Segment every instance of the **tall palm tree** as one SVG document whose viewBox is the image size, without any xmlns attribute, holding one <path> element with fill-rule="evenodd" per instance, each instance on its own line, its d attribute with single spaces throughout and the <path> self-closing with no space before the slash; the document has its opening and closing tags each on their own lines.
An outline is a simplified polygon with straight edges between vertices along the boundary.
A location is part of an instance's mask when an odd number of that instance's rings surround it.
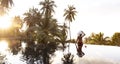
<svg viewBox="0 0 120 64">
<path fill-rule="evenodd" d="M 68 6 L 68 9 L 65 9 L 65 12 L 63 16 L 65 16 L 65 20 L 68 20 L 69 22 L 69 33 L 70 39 L 71 41 L 71 36 L 70 25 L 70 21 L 71 23 L 74 19 L 75 21 L 75 16 L 77 11 L 76 11 L 74 6 L 72 5 L 73 6 Z M 68 50 L 69 50 L 69 49 L 68 48 Z"/>
<path fill-rule="evenodd" d="M 54 7 L 56 7 L 55 2 L 51 0 L 47 0 L 40 2 L 40 5 L 42 5 L 42 9 L 41 7 L 43 17 L 45 17 L 45 23 L 44 21 L 45 25 L 45 28 L 47 28 L 49 23 L 49 20 L 52 16 L 53 11 L 54 13 Z"/>
</svg>

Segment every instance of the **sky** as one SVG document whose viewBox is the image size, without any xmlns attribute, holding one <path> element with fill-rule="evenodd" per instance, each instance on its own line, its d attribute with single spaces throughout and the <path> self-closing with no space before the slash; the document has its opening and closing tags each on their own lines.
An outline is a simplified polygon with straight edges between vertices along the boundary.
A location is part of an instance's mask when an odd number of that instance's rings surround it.
<svg viewBox="0 0 120 64">
<path fill-rule="evenodd" d="M 64 13 L 64 8 L 65 10 L 68 6 L 69 5 L 74 5 L 75 9 L 76 7 L 77 14 L 75 18 L 75 22 L 74 20 L 71 24 L 71 32 L 72 38 L 76 38 L 77 34 L 80 30 L 84 31 L 86 34 L 86 36 L 89 36 L 92 32 L 96 33 L 103 32 L 105 36 L 110 36 L 110 37 L 116 32 L 120 32 L 119 26 L 120 27 L 119 23 L 120 19 L 120 0 L 54 0 L 56 5 L 57 5 L 57 8 L 53 8 L 55 9 L 54 17 L 58 20 L 58 23 L 62 23 L 65 22 L 63 15 Z M 23 13 L 24 13 L 34 6 L 35 7 L 39 7 L 39 5 L 38 5 L 41 0 L 12 0 L 14 1 L 14 5 L 11 9 L 9 15 L 10 16 L 19 15 L 23 15 Z"/>
</svg>

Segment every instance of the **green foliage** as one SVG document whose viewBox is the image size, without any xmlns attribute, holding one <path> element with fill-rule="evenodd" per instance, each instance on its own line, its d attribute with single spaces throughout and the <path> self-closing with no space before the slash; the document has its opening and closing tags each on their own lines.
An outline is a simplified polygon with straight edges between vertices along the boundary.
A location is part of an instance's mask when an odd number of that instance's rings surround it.
<svg viewBox="0 0 120 64">
<path fill-rule="evenodd" d="M 111 45 L 118 45 L 119 47 L 120 43 L 120 33 L 116 32 L 117 33 L 114 33 L 112 37 L 112 41 Z"/>
<path fill-rule="evenodd" d="M 8 39 L 9 45 L 7 46 L 11 49 L 8 50 L 12 53 L 14 54 L 12 55 L 16 55 L 20 52 L 21 48 L 21 41 L 19 39 L 15 40 L 14 39 L 10 39 L 9 41 Z"/>
<path fill-rule="evenodd" d="M 34 27 L 32 26 L 36 26 L 37 25 L 35 24 L 40 25 L 41 20 L 40 22 L 41 18 L 41 16 L 40 11 L 36 8 L 30 8 L 28 12 L 23 14 L 25 15 L 25 16 L 24 20 L 29 28 Z"/>
<path fill-rule="evenodd" d="M 69 40 L 67 40 L 67 27 L 65 23 L 63 24 L 63 26 L 60 26 L 60 28 L 59 29 L 61 30 L 58 32 L 58 36 L 59 38 L 57 38 L 57 42 L 59 42 L 60 44 L 62 44 L 62 47 L 61 48 L 63 49 L 64 52 L 64 49 L 66 48 L 66 43 L 70 42 Z M 63 48 L 62 47 L 63 47 Z"/>
<path fill-rule="evenodd" d="M 25 18 L 24 19 L 27 24 L 28 27 L 24 34 L 24 41 L 25 41 L 27 45 L 24 51 L 23 52 L 23 58 L 26 60 L 32 59 L 33 57 L 34 61 L 41 60 L 42 62 L 42 63 L 46 64 L 50 64 L 51 62 L 49 61 L 51 57 L 54 53 L 56 49 L 57 49 L 59 44 L 63 42 L 60 40 L 62 40 L 66 41 L 66 37 L 67 39 L 65 28 L 60 28 L 64 26 L 60 25 L 58 25 L 57 22 L 57 20 L 52 18 L 53 17 L 45 18 L 47 17 L 40 13 L 41 12 L 37 9 L 33 8 L 34 9 L 30 9 L 29 12 L 28 12 L 24 14 L 25 16 Z M 46 13 L 48 12 L 47 10 Z M 62 33 L 64 34 L 61 34 Z"/>
<path fill-rule="evenodd" d="M 51 0 L 44 0 L 46 1 L 42 1 L 38 4 L 42 5 L 41 11 L 42 9 L 42 15 L 45 16 L 46 20 L 47 19 L 52 16 L 52 12 L 54 12 L 54 7 L 56 7 L 55 2 Z"/>
<path fill-rule="evenodd" d="M 100 32 L 100 33 L 97 34 L 93 33 L 92 32 L 91 36 L 85 38 L 84 42 L 88 44 L 92 44 L 105 45 L 114 45 L 119 46 L 120 44 L 120 33 L 118 32 L 114 33 L 112 37 L 104 37 L 104 34 Z"/>
<path fill-rule="evenodd" d="M 85 38 L 85 43 L 96 44 L 102 45 L 106 45 L 110 43 L 111 42 L 109 37 L 104 37 L 104 34 L 100 32 L 101 33 L 96 34 L 94 33 L 90 34 L 92 35 L 87 38 Z"/>
<path fill-rule="evenodd" d="M 65 9 L 65 14 L 64 12 L 65 20 L 69 20 L 67 21 L 71 22 L 76 19 L 75 18 L 74 16 L 75 16 L 77 11 L 75 11 L 75 7 L 73 6 L 68 6 L 68 9 Z"/>
<path fill-rule="evenodd" d="M 74 16 L 76 15 L 75 7 L 73 6 L 68 6 L 68 9 L 65 9 L 65 12 L 63 16 L 65 16 L 65 20 L 68 20 L 69 22 L 69 29 L 70 41 L 71 39 L 71 35 L 70 26 L 70 22 L 71 22 L 76 19 L 75 18 Z"/>
</svg>

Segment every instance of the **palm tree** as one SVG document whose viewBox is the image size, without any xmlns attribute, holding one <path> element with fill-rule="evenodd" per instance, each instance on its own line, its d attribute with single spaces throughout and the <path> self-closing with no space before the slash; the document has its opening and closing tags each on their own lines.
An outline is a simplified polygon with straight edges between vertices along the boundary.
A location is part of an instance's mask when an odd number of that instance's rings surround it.
<svg viewBox="0 0 120 64">
<path fill-rule="evenodd" d="M 56 38 L 59 38 L 57 36 L 58 30 L 57 32 L 58 29 L 56 28 L 58 28 L 56 24 L 58 24 L 52 20 L 51 19 L 48 29 L 44 29 L 44 25 L 42 23 L 42 26 L 39 26 L 38 29 L 31 29 L 32 31 L 33 32 L 29 31 L 28 32 L 27 38 L 33 38 L 31 39 L 26 40 L 27 44 L 27 46 L 24 52 L 23 53 L 25 54 L 23 54 L 25 58 L 31 58 L 29 57 L 36 59 L 37 60 L 41 60 L 43 64 L 50 64 L 50 60 L 49 62 L 51 56 L 52 56 L 55 51 L 56 50 L 59 43 L 56 42 Z M 37 43 L 35 43 L 36 40 Z M 36 30 L 36 35 L 35 33 Z"/>
<path fill-rule="evenodd" d="M 60 26 L 58 26 L 56 21 L 58 20 L 56 20 L 51 18 L 49 21 L 48 27 L 45 29 L 44 28 L 45 25 L 42 25 L 40 29 L 41 29 L 37 36 L 38 40 L 37 38 L 39 44 L 43 45 L 42 46 L 41 50 L 41 54 L 43 59 L 44 64 L 50 64 L 49 59 L 50 59 L 50 55 L 53 55 L 58 46 L 59 43 L 55 41 L 60 38 L 58 36 L 58 35 L 60 32 L 58 31 L 61 31 L 57 28 Z M 44 22 L 44 21 L 43 20 L 43 22 Z"/>
<path fill-rule="evenodd" d="M 41 13 L 39 12 L 34 12 L 38 10 L 36 10 L 32 11 L 34 10 L 27 12 L 25 15 L 25 19 L 24 19 L 27 24 L 28 27 L 25 33 L 26 39 L 25 37 L 25 41 L 27 45 L 25 49 L 25 51 L 23 51 L 23 57 L 27 60 L 31 59 L 32 61 L 31 57 L 32 58 L 36 60 L 34 61 L 41 60 L 42 63 L 40 64 L 44 63 L 42 64 L 50 64 L 50 61 L 49 61 L 51 57 L 54 53 L 58 46 L 59 42 L 56 41 L 60 38 L 58 36 L 61 31 L 59 28 L 59 26 L 57 24 L 57 20 L 52 18 L 53 17 L 49 18 L 49 22 L 47 26 L 46 25 L 46 18 L 41 16 Z"/>
<path fill-rule="evenodd" d="M 36 23 L 37 23 L 41 22 L 39 20 L 41 19 L 41 15 L 40 11 L 36 8 L 32 7 L 34 8 L 30 8 L 28 12 L 27 12 L 23 14 L 27 17 L 24 18 L 24 20 L 26 23 L 28 27 L 32 27 L 36 25 Z"/>
<path fill-rule="evenodd" d="M 13 1 L 11 0 L 1 0 L 0 2 L 2 3 L 0 5 L 6 8 L 8 8 L 12 6 L 13 5 Z"/>
<path fill-rule="evenodd" d="M 43 17 L 45 17 L 45 22 L 44 22 L 46 26 L 45 25 L 45 29 L 47 27 L 49 23 L 49 20 L 52 16 L 53 11 L 54 13 L 54 7 L 56 7 L 56 4 L 55 6 L 54 1 L 50 0 L 46 0 L 41 2 L 40 1 L 40 5 L 42 5 L 42 9 L 41 7 Z"/>
<path fill-rule="evenodd" d="M 2 15 L 7 12 L 9 8 L 13 5 L 13 0 L 0 0 L 0 7 L 1 11 L 0 9 L 0 15 Z"/>
<path fill-rule="evenodd" d="M 54 12 L 54 8 L 52 8 L 57 6 L 53 3 L 55 2 L 51 0 L 47 0 L 40 2 L 40 5 L 44 6 L 41 8 L 42 12 L 42 14 L 44 14 L 47 19 L 51 16 L 52 12 Z"/>
<path fill-rule="evenodd" d="M 74 64 L 74 54 L 73 56 L 70 52 L 69 54 L 64 55 L 62 59 L 63 63 L 64 64 Z"/>
<path fill-rule="evenodd" d="M 34 42 L 38 39 L 36 39 L 37 35 L 40 35 L 37 33 L 41 33 L 43 33 L 39 31 L 39 32 L 38 31 L 38 27 L 40 30 L 39 26 L 39 22 L 41 25 L 40 20 L 41 22 L 41 15 L 38 10 L 39 9 L 33 8 L 31 9 L 30 7 L 29 11 L 24 14 L 25 16 L 24 20 L 28 27 L 24 33 L 23 37 L 24 35 L 23 39 L 24 38 L 23 40 L 26 44 L 25 50 L 23 52 L 23 59 L 27 60 L 25 61 L 31 60 L 29 62 L 33 61 L 32 62 L 34 63 L 34 60 L 32 59 L 36 59 L 37 62 L 37 60 L 41 60 L 40 57 L 41 55 L 39 51 L 41 51 L 41 49 L 39 49 L 39 46 L 42 45 Z"/>
<path fill-rule="evenodd" d="M 69 22 L 69 26 L 70 38 L 71 40 L 71 36 L 70 25 L 70 21 L 71 23 L 74 19 L 75 21 L 75 16 L 77 11 L 75 11 L 75 7 L 73 6 L 68 6 L 68 9 L 65 9 L 64 17 L 65 15 L 65 20 L 68 20 Z"/>
<path fill-rule="evenodd" d="M 64 45 L 70 41 L 68 40 L 67 39 L 67 28 L 68 28 L 65 23 L 61 26 L 60 27 L 60 32 L 58 36 L 60 38 L 56 40 L 58 41 L 56 42 L 60 42 L 61 43 L 63 48 L 62 47 L 63 52 L 66 47 L 66 45 Z"/>
<path fill-rule="evenodd" d="M 69 33 L 70 39 L 71 41 L 71 36 L 70 25 L 70 21 L 71 23 L 74 19 L 75 21 L 75 16 L 77 11 L 76 11 L 74 6 L 68 6 L 68 9 L 65 9 L 65 12 L 63 16 L 65 16 L 65 20 L 68 20 L 69 22 Z M 69 52 L 69 49 L 68 50 Z"/>
</svg>

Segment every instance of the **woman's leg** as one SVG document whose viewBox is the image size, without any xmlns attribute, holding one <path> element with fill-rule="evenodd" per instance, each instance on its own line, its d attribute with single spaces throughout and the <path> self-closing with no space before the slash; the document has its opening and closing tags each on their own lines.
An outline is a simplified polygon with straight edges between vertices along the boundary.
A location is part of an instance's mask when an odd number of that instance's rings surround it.
<svg viewBox="0 0 120 64">
<path fill-rule="evenodd" d="M 81 53 L 81 48 L 83 47 L 79 46 L 78 45 L 77 51 L 80 55 Z"/>
</svg>

